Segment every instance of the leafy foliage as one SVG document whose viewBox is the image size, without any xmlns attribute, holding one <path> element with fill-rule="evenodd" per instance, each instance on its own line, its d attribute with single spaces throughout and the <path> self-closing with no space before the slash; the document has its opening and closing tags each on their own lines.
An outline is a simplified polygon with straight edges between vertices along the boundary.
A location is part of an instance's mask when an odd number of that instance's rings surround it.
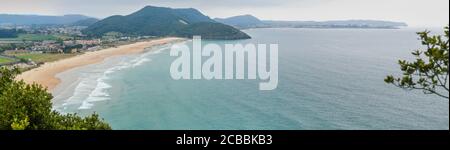
<svg viewBox="0 0 450 150">
<path fill-rule="evenodd" d="M 449 85 L 448 81 L 449 73 L 449 28 L 448 26 L 444 28 L 445 35 L 430 35 L 430 31 L 419 32 L 418 35 L 419 35 L 423 45 L 427 47 L 427 50 L 423 51 L 421 50 L 417 50 L 412 53 L 417 59 L 413 62 L 409 62 L 404 60 L 400 60 L 399 63 L 401 67 L 401 71 L 403 72 L 403 77 L 399 78 L 395 78 L 394 76 L 390 76 L 386 77 L 385 82 L 399 87 L 405 89 L 411 90 L 415 89 L 422 90 L 426 94 L 434 94 L 447 99 L 449 98 Z"/>
<path fill-rule="evenodd" d="M 72 49 L 79 49 L 83 48 L 83 45 L 81 44 L 77 44 L 75 45 L 71 45 L 65 46 L 63 51 L 65 52 L 63 53 L 71 53 Z"/>
<path fill-rule="evenodd" d="M 63 115 L 55 111 L 52 111 L 51 99 L 53 98 L 51 94 L 46 91 L 46 89 L 39 85 L 35 84 L 28 85 L 21 81 L 15 81 L 14 78 L 19 73 L 18 69 L 9 70 L 3 66 L 0 70 L 0 130 L 108 130 L 112 128 L 106 123 L 96 114 L 83 118 L 73 114 Z"/>
<path fill-rule="evenodd" d="M 0 47 L 0 52 L 2 52 L 8 50 L 13 50 L 19 47 L 19 46 L 16 45 L 18 44 L 11 43 L 9 44 L 1 44 Z"/>
<path fill-rule="evenodd" d="M 0 38 L 17 38 L 19 33 L 22 33 L 22 31 L 18 31 L 14 29 L 0 29 Z"/>
</svg>

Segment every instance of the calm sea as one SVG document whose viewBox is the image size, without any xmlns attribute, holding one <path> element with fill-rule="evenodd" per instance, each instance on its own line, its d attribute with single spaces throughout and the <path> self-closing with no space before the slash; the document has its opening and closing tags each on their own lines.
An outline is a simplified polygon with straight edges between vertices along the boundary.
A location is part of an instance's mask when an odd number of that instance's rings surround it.
<svg viewBox="0 0 450 150">
<path fill-rule="evenodd" d="M 54 92 L 55 96 L 54 103 L 55 109 L 62 112 L 85 114 L 97 112 L 116 129 L 267 129 L 283 130 L 300 129 L 443 129 L 449 130 L 449 101 L 432 95 L 425 95 L 419 91 L 405 91 L 386 84 L 382 81 L 386 75 L 400 74 L 397 59 L 412 59 L 411 51 L 421 47 L 415 33 L 418 29 L 381 30 L 359 29 L 253 29 L 244 31 L 254 39 L 239 41 L 206 41 L 202 43 L 246 43 L 279 44 L 279 80 L 278 89 L 271 91 L 258 91 L 259 80 L 173 80 L 170 76 L 170 66 L 175 57 L 169 57 L 169 46 L 158 47 L 148 53 L 110 58 L 103 63 L 75 69 L 59 74 L 64 81 Z"/>
</svg>

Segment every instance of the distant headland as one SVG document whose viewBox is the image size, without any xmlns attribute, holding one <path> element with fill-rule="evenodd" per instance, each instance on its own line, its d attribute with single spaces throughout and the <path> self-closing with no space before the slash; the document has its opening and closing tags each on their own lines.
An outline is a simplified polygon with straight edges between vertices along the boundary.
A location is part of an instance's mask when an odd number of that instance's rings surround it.
<svg viewBox="0 0 450 150">
<path fill-rule="evenodd" d="M 402 22 L 385 21 L 377 20 L 346 20 L 324 21 L 285 21 L 265 20 L 261 20 L 251 15 L 240 15 L 242 16 L 237 16 L 226 18 L 215 18 L 216 21 L 229 25 L 233 26 L 240 29 L 255 28 L 362 28 L 385 29 L 395 29 L 408 26 L 406 23 Z"/>
</svg>

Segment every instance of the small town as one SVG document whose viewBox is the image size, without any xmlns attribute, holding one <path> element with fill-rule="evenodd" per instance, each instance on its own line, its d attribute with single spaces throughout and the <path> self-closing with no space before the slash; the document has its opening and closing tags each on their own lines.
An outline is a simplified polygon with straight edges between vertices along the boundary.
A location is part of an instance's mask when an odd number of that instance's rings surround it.
<svg viewBox="0 0 450 150">
<path fill-rule="evenodd" d="M 88 52 L 96 51 L 108 48 L 148 39 L 155 38 L 151 36 L 137 36 L 133 37 L 129 36 L 124 36 L 118 33 L 112 32 L 100 37 L 92 37 L 82 34 L 82 30 L 86 28 L 85 26 L 57 25 L 20 25 L 0 24 L 0 31 L 3 33 L 0 37 L 0 66 L 6 66 L 12 68 L 16 67 L 24 71 L 35 68 L 45 63 L 55 61 L 79 55 Z"/>
</svg>

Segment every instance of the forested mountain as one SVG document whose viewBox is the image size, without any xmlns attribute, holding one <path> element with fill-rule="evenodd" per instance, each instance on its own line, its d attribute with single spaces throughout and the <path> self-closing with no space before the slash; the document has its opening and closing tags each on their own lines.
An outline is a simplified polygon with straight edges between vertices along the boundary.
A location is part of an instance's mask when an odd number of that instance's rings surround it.
<svg viewBox="0 0 450 150">
<path fill-rule="evenodd" d="M 33 15 L 16 15 L 4 14 L 0 14 L 0 24 L 7 24 L 26 25 L 30 25 L 55 24 L 63 25 L 64 24 L 71 24 L 81 20 L 83 20 L 91 18 L 83 15 L 74 15 L 54 16 Z"/>
<path fill-rule="evenodd" d="M 251 15 L 240 15 L 242 16 L 238 16 L 227 18 L 215 18 L 216 21 L 229 25 L 241 28 L 247 28 L 256 27 L 264 25 L 264 24 L 262 21 L 255 17 Z"/>
<path fill-rule="evenodd" d="M 101 36 L 109 32 L 118 32 L 127 35 L 163 36 L 171 36 L 188 37 L 190 38 L 194 35 L 200 35 L 205 38 L 210 39 L 246 39 L 250 38 L 248 35 L 231 26 L 219 23 L 202 14 L 202 13 L 197 10 L 192 8 L 184 9 L 176 9 L 161 7 L 148 6 L 136 12 L 126 16 L 120 16 L 118 15 L 109 17 L 99 21 L 85 29 L 83 32 L 88 35 L 95 36 Z"/>
<path fill-rule="evenodd" d="M 94 24 L 99 21 L 98 19 L 94 18 L 90 18 L 86 19 L 80 20 L 71 24 L 71 25 L 76 26 L 89 26 Z"/>
</svg>

